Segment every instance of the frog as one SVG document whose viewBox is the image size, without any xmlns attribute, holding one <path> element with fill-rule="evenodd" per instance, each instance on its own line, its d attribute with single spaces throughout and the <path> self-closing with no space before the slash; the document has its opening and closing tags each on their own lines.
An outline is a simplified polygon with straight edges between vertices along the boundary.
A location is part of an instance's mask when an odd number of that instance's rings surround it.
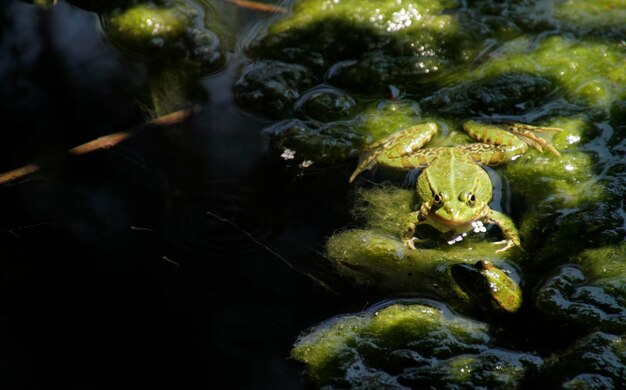
<svg viewBox="0 0 626 390">
<path fill-rule="evenodd" d="M 417 205 L 407 218 L 400 235 L 405 246 L 416 250 L 416 245 L 428 240 L 415 237 L 416 227 L 423 224 L 429 225 L 447 236 L 449 245 L 459 241 L 470 231 L 485 231 L 484 224 L 498 225 L 505 239 L 492 243 L 500 246 L 495 252 L 503 252 L 515 247 L 523 251 L 518 231 L 512 219 L 504 213 L 490 208 L 489 204 L 492 198 L 493 184 L 484 166 L 495 166 L 513 161 L 525 153 L 530 146 L 541 152 L 547 151 L 559 157 L 560 152 L 539 133 L 560 133 L 561 128 L 540 126 L 511 122 L 490 122 L 478 120 L 468 120 L 463 123 L 462 128 L 469 136 L 478 141 L 462 145 L 434 147 L 424 147 L 440 129 L 435 122 L 424 122 L 396 132 L 366 147 L 357 166 L 348 181 L 352 182 L 364 171 L 379 165 L 406 170 L 422 168 L 416 182 Z"/>
<path fill-rule="evenodd" d="M 483 309 L 485 302 L 491 302 L 491 307 L 499 311 L 510 313 L 516 312 L 522 306 L 522 291 L 520 286 L 510 275 L 508 271 L 495 266 L 490 260 L 480 260 L 473 264 L 462 263 L 453 265 L 450 269 L 451 274 L 453 278 L 460 286 L 465 293 Z"/>
</svg>

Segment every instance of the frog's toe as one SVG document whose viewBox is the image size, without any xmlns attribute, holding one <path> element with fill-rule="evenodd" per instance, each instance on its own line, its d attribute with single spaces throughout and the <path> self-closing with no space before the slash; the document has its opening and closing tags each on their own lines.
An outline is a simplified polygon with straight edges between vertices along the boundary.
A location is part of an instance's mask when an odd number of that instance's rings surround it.
<svg viewBox="0 0 626 390">
<path fill-rule="evenodd" d="M 512 128 L 511 131 L 523 140 L 528 144 L 536 149 L 542 153 L 544 148 L 552 153 L 557 156 L 561 156 L 560 155 L 559 151 L 546 140 L 534 133 L 547 132 L 556 133 L 564 130 L 560 128 L 542 127 L 537 127 L 528 125 L 526 126 L 520 126 Z"/>
<path fill-rule="evenodd" d="M 515 246 L 515 242 L 514 244 L 513 240 L 502 240 L 500 241 L 493 242 L 490 244 L 495 245 L 504 245 L 503 247 L 495 251 L 497 253 L 505 252 L 506 251 L 511 248 Z"/>
<path fill-rule="evenodd" d="M 412 237 L 412 238 L 403 239 L 404 244 L 407 248 L 414 249 L 414 250 L 417 249 L 415 245 L 416 243 L 420 244 L 425 243 L 429 241 L 428 239 L 421 239 L 416 237 Z"/>
<path fill-rule="evenodd" d="M 416 249 L 415 244 L 416 238 L 408 238 L 410 239 L 405 239 L 403 240 L 405 247 L 409 248 L 410 249 Z"/>
</svg>

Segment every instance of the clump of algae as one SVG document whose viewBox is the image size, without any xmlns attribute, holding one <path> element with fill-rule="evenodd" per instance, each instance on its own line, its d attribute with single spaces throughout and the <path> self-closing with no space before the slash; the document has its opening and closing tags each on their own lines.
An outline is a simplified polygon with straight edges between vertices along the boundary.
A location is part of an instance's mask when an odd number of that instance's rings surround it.
<svg viewBox="0 0 626 390">
<path fill-rule="evenodd" d="M 484 63 L 468 72 L 462 79 L 475 80 L 513 72 L 527 73 L 541 76 L 558 84 L 571 102 L 593 107 L 608 108 L 615 101 L 623 99 L 626 95 L 626 64 L 624 51 L 616 44 L 597 41 L 583 41 L 559 35 L 545 37 L 538 41 L 529 37 L 521 37 L 506 43 Z"/>
<path fill-rule="evenodd" d="M 420 108 L 414 101 L 406 100 L 393 101 L 383 100 L 374 104 L 368 105 L 352 118 L 325 122 L 310 118 L 284 120 L 277 123 L 263 131 L 269 139 L 273 150 L 281 153 L 286 149 L 293 151 L 296 160 L 303 161 L 308 160 L 313 162 L 317 165 L 336 164 L 358 156 L 367 145 L 375 140 L 415 124 L 421 120 Z M 268 104 L 265 99 L 260 99 L 259 104 L 264 105 Z"/>
<path fill-rule="evenodd" d="M 213 71 L 221 67 L 224 63 L 225 58 L 220 40 L 217 34 L 205 25 L 204 16 L 198 7 L 193 6 L 182 0 L 165 0 L 156 2 L 143 2 L 126 4 L 117 6 L 113 4 L 105 11 L 101 12 L 101 18 L 103 29 L 109 38 L 125 49 L 145 57 L 153 59 L 158 59 L 161 63 L 169 65 L 185 65 L 203 73 Z"/>
<path fill-rule="evenodd" d="M 488 325 L 456 315 L 444 306 L 425 302 L 405 302 L 380 305 L 360 314 L 339 317 L 315 328 L 298 339 L 292 353 L 294 358 L 307 364 L 308 373 L 318 384 L 342 387 L 361 388 L 405 388 L 412 385 L 452 388 L 478 386 L 517 388 L 527 375 L 531 375 L 542 366 L 543 360 L 532 354 L 498 348 L 488 332 Z"/>
<path fill-rule="evenodd" d="M 561 388 L 570 390 L 579 389 L 618 389 L 626 387 L 626 339 L 623 334 L 611 334 L 603 332 L 593 332 L 575 343 L 563 353 L 554 356 L 545 367 L 547 372 L 545 386 L 554 387 L 560 382 Z"/>
<path fill-rule="evenodd" d="M 586 250 L 571 259 L 574 265 L 566 265 L 562 267 L 543 284 L 537 293 L 536 306 L 548 318 L 581 331 L 597 330 L 620 333 L 626 332 L 626 242 L 619 245 L 609 246 Z"/>
</svg>

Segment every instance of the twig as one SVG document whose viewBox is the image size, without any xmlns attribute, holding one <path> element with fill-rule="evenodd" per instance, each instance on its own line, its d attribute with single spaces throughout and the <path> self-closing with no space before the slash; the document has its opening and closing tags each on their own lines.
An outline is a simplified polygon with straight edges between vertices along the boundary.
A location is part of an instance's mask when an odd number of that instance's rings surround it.
<svg viewBox="0 0 626 390">
<path fill-rule="evenodd" d="M 97 150 L 110 148 L 129 138 L 133 137 L 141 131 L 147 128 L 165 126 L 180 123 L 190 116 L 196 110 L 192 108 L 178 111 L 151 120 L 129 130 L 109 134 L 72 148 L 66 152 L 72 155 L 80 155 L 92 152 Z M 40 164 L 32 163 L 22 167 L 0 174 L 0 185 L 4 185 L 39 171 L 41 168 Z"/>
<path fill-rule="evenodd" d="M 271 4 L 267 4 L 253 1 L 245 0 L 222 0 L 224 1 L 241 7 L 259 11 L 277 13 L 287 13 L 287 9 L 283 7 Z"/>
</svg>

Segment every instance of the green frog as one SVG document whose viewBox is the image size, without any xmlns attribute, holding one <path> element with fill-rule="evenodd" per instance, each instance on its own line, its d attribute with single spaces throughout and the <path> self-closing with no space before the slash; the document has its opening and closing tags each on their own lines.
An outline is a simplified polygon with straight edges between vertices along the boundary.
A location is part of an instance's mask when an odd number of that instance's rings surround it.
<svg viewBox="0 0 626 390">
<path fill-rule="evenodd" d="M 362 172 L 378 164 L 394 168 L 409 169 L 424 167 L 417 180 L 416 187 L 418 202 L 416 211 L 409 215 L 409 221 L 401 234 L 402 239 L 407 247 L 415 249 L 415 244 L 424 241 L 415 237 L 416 225 L 426 224 L 449 236 L 451 244 L 462 239 L 469 231 L 485 231 L 483 223 L 498 225 L 504 236 L 504 240 L 495 242 L 502 247 L 495 252 L 502 252 L 514 247 L 522 249 L 518 231 L 513 222 L 508 216 L 489 207 L 493 189 L 491 179 L 481 165 L 494 166 L 514 160 L 527 151 L 529 145 L 540 151 L 546 150 L 560 157 L 559 152 L 547 141 L 535 133 L 560 132 L 561 128 L 541 127 L 517 123 L 487 123 L 471 120 L 463 123 L 463 129 L 473 138 L 480 142 L 456 146 L 423 148 L 439 130 L 435 123 L 423 123 L 395 133 L 369 146 L 351 177 L 350 183 Z"/>
<path fill-rule="evenodd" d="M 487 260 L 481 260 L 473 264 L 456 264 L 451 267 L 450 272 L 456 282 L 468 295 L 473 300 L 482 306 L 485 302 L 490 302 L 495 309 L 511 313 L 516 312 L 520 307 L 522 303 L 522 291 L 518 283 L 504 270 L 497 267 Z"/>
</svg>

